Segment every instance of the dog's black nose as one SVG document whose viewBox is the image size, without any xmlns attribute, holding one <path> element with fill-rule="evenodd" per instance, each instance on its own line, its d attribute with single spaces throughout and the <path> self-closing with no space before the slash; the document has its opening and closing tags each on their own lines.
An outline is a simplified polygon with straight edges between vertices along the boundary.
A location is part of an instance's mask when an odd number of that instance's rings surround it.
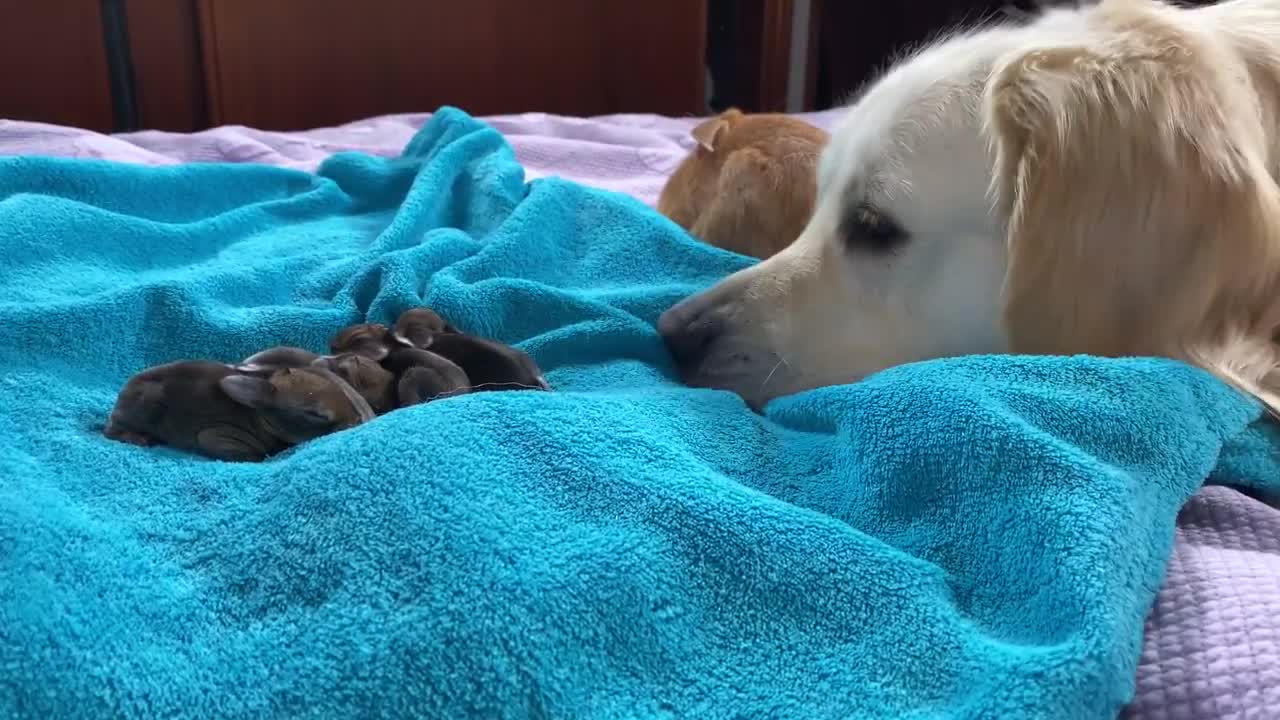
<svg viewBox="0 0 1280 720">
<path fill-rule="evenodd" d="M 724 324 L 722 314 L 714 312 L 690 313 L 683 303 L 669 309 L 658 319 L 657 328 L 680 370 L 685 371 L 697 368 L 705 357 L 714 340 L 723 332 Z"/>
</svg>

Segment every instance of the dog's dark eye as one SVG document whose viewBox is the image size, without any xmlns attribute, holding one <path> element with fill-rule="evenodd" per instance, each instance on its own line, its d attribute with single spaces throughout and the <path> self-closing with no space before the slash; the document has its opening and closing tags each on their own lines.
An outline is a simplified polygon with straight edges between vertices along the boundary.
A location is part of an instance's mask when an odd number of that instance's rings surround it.
<svg viewBox="0 0 1280 720">
<path fill-rule="evenodd" d="M 888 251 L 899 245 L 907 239 L 907 233 L 891 218 L 872 207 L 858 205 L 844 219 L 842 231 L 849 248 L 875 251 Z"/>
</svg>

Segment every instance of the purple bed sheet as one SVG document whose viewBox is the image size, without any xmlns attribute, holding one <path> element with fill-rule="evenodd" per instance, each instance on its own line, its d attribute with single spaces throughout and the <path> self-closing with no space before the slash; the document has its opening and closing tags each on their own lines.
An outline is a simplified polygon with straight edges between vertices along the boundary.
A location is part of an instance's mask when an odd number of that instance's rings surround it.
<svg viewBox="0 0 1280 720">
<path fill-rule="evenodd" d="M 1280 510 L 1233 490 L 1213 486 L 1200 491 L 1181 512 L 1167 578 L 1148 619 L 1135 699 L 1124 715 L 1133 720 L 1182 720 L 1217 718 L 1280 718 Z M 190 135 L 150 131 L 110 136 L 44 124 L 0 120 L 0 155 L 33 154 L 102 159 L 158 165 L 186 162 L 257 162 L 310 170 L 335 151 L 356 150 L 382 156 L 396 155 L 428 116 L 421 114 L 379 117 L 337 127 L 296 132 L 271 132 L 230 125 Z M 556 175 L 589 185 L 629 194 L 651 205 L 655 203 L 663 182 L 692 145 L 688 133 L 698 119 L 632 115 L 579 118 L 537 114 L 485 118 L 508 138 L 530 178 Z M 801 115 L 819 126 L 830 127 L 839 111 Z"/>
</svg>

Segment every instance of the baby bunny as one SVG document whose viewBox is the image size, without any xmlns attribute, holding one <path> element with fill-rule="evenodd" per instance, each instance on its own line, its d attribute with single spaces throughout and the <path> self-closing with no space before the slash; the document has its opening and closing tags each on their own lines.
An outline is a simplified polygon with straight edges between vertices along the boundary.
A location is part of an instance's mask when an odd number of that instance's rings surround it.
<svg viewBox="0 0 1280 720">
<path fill-rule="evenodd" d="M 513 347 L 460 332 L 429 308 L 419 307 L 403 311 L 392 328 L 376 323 L 353 325 L 339 332 L 329 344 L 333 355 L 356 354 L 379 362 L 396 376 L 396 393 L 401 406 L 420 402 L 446 394 L 458 394 L 464 387 L 473 390 L 550 389 L 535 362 L 525 353 Z M 403 354 L 406 350 L 429 351 Z"/>
<path fill-rule="evenodd" d="M 472 384 L 467 374 L 454 362 L 436 353 L 416 348 L 400 348 L 391 352 L 383 362 L 383 366 L 396 375 L 397 400 L 402 408 L 442 397 L 468 393 Z"/>
<path fill-rule="evenodd" d="M 549 390 L 549 386 L 543 377 L 540 369 L 531 357 L 517 348 L 474 336 L 458 333 L 444 333 L 435 336 L 430 347 L 432 352 L 452 361 L 464 371 L 470 382 L 471 389 L 475 391 L 526 389 Z"/>
<path fill-rule="evenodd" d="M 420 307 L 407 310 L 402 313 L 393 327 L 391 334 L 394 339 L 405 345 L 424 349 L 429 347 L 434 337 L 441 333 L 457 333 L 455 329 L 440 316 L 428 308 Z"/>
<path fill-rule="evenodd" d="M 261 351 L 250 356 L 241 361 L 235 368 L 242 372 L 254 373 L 271 372 L 278 369 L 307 367 L 313 363 L 319 356 L 315 353 L 302 348 L 290 346 L 278 346 Z"/>
<path fill-rule="evenodd" d="M 356 354 L 379 361 L 386 356 L 392 346 L 399 344 L 394 338 L 387 326 L 379 323 L 364 323 L 350 326 L 338 332 L 330 342 L 331 355 Z"/>
<path fill-rule="evenodd" d="M 389 412 L 398 406 L 396 391 L 396 375 L 371 358 L 354 353 L 318 357 L 314 362 L 314 366 L 324 368 L 341 378 L 366 400 L 374 412 L 379 415 Z"/>
<path fill-rule="evenodd" d="M 147 369 L 131 378 L 120 393 L 103 433 L 109 438 L 140 445 L 163 444 L 224 460 L 257 462 L 302 442 L 366 422 L 374 416 L 368 404 L 338 377 L 320 368 L 281 369 L 265 377 L 244 374 L 225 364 L 203 361 L 180 361 Z"/>
</svg>

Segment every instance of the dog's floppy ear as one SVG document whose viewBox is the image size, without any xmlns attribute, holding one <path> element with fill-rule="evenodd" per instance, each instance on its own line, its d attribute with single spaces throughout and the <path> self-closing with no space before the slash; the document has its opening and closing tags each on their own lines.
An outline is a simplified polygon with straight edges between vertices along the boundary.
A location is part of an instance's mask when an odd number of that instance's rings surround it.
<svg viewBox="0 0 1280 720">
<path fill-rule="evenodd" d="M 1011 351 L 1018 353 L 1167 356 L 1196 363 L 1279 409 L 1280 353 L 1271 337 L 1280 323 L 1280 190 L 1266 169 L 1264 116 L 1239 60 L 1201 39 L 1185 36 L 1163 16 L 1143 15 L 1135 4 L 1116 4 L 1115 34 L 1095 47 L 1053 47 L 1015 53 L 999 62 L 985 89 L 983 116 L 995 152 L 994 201 L 1009 225 L 1004 321 Z"/>
</svg>

